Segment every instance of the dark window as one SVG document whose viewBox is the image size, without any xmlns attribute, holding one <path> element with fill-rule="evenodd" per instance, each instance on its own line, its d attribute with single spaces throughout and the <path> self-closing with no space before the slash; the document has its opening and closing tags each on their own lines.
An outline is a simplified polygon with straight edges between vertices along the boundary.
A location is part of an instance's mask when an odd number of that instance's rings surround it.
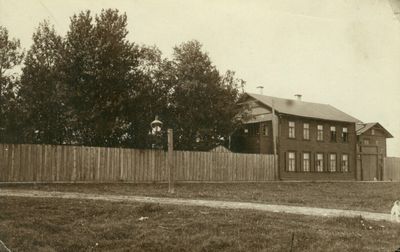
<svg viewBox="0 0 400 252">
<path fill-rule="evenodd" d="M 288 165 L 287 170 L 290 171 L 295 171 L 295 169 L 296 157 L 295 152 L 288 152 Z"/>
<path fill-rule="evenodd" d="M 323 141 L 323 125 L 317 125 L 317 140 L 319 141 Z"/>
<path fill-rule="evenodd" d="M 316 156 L 316 162 L 315 164 L 317 173 L 318 172 L 323 172 L 324 162 L 324 158 L 322 157 L 324 157 L 322 153 L 317 153 Z"/>
<path fill-rule="evenodd" d="M 336 127 L 335 126 L 331 126 L 330 129 L 331 142 L 332 141 L 336 141 Z"/>
<path fill-rule="evenodd" d="M 349 158 L 348 154 L 342 154 L 342 172 L 348 172 L 349 168 Z"/>
<path fill-rule="evenodd" d="M 303 171 L 305 172 L 309 172 L 310 170 L 310 153 L 306 152 L 304 153 L 303 154 Z"/>
<path fill-rule="evenodd" d="M 342 130 L 342 141 L 344 142 L 348 142 L 348 129 L 347 127 L 343 127 Z"/>
<path fill-rule="evenodd" d="M 263 136 L 268 136 L 269 135 L 268 128 L 267 124 L 262 124 L 262 132 Z"/>
<path fill-rule="evenodd" d="M 309 140 L 310 139 L 309 130 L 309 125 L 308 123 L 304 123 L 303 126 L 303 137 L 305 140 Z"/>
<path fill-rule="evenodd" d="M 295 138 L 295 122 L 291 121 L 289 121 L 289 138 Z"/>
<path fill-rule="evenodd" d="M 336 165 L 337 161 L 336 158 L 336 154 L 330 154 L 329 165 L 329 171 L 331 172 L 335 172 L 336 170 Z"/>
</svg>

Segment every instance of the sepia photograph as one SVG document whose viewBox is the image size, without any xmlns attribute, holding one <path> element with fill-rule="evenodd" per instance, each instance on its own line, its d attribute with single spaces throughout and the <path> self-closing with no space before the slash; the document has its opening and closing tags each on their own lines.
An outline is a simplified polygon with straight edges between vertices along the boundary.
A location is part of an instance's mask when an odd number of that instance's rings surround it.
<svg viewBox="0 0 400 252">
<path fill-rule="evenodd" d="M 400 252 L 400 0 L 46 0 L 0 0 L 0 252 L 29 251 L 49 252 L 58 251 L 197 251 L 201 252 L 232 251 L 386 251 Z"/>
</svg>

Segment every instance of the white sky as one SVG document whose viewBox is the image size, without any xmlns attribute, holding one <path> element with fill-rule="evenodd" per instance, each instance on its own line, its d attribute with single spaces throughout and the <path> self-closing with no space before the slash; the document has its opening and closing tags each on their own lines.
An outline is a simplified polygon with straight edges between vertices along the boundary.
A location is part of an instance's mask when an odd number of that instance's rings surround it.
<svg viewBox="0 0 400 252">
<path fill-rule="evenodd" d="M 247 81 L 246 91 L 255 93 L 258 85 L 264 85 L 264 94 L 292 99 L 295 93 L 303 93 L 303 100 L 330 104 L 365 122 L 378 121 L 396 137 L 388 140 L 388 156 L 400 156 L 400 21 L 396 19 L 388 2 L 384 0 L 242 0 L 113 0 L 109 1 L 57 0 L 36 0 L 24 1 L 0 0 L 0 24 L 7 27 L 11 35 L 20 39 L 25 48 L 29 48 L 33 31 L 42 19 L 49 19 L 59 33 L 64 35 L 68 28 L 70 16 L 82 10 L 90 9 L 97 14 L 102 8 L 117 8 L 128 15 L 129 39 L 140 44 L 157 45 L 168 57 L 172 51 L 172 47 L 188 40 L 196 39 L 201 42 L 217 67 L 222 71 L 229 69 L 236 71 L 237 76 Z"/>
</svg>

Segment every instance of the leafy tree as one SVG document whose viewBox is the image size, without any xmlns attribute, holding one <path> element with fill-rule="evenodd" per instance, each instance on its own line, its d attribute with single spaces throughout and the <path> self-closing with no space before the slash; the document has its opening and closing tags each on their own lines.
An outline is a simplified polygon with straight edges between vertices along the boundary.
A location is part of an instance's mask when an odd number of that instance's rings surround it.
<svg viewBox="0 0 400 252">
<path fill-rule="evenodd" d="M 63 84 L 60 80 L 58 63 L 59 64 L 63 45 L 61 36 L 57 35 L 53 27 L 46 20 L 38 26 L 32 37 L 34 42 L 28 51 L 24 62 L 24 66 L 21 81 L 21 86 L 19 94 L 21 99 L 21 105 L 23 109 L 23 134 L 27 142 L 54 144 L 62 144 L 66 135 L 65 100 L 65 88 Z"/>
<path fill-rule="evenodd" d="M 9 37 L 8 30 L 4 27 L 0 26 L 0 141 L 13 142 L 17 141 L 16 125 L 18 121 L 18 103 L 16 93 L 17 88 L 18 90 L 18 78 L 15 73 L 17 66 L 21 63 L 24 54 L 21 50 L 20 41 L 17 39 Z"/>
<path fill-rule="evenodd" d="M 217 145 L 226 143 L 230 135 L 238 122 L 234 121 L 235 115 L 240 111 L 236 103 L 240 95 L 240 91 L 244 84 L 242 80 L 235 78 L 234 72 L 229 71 L 222 76 L 211 61 L 207 53 L 202 52 L 202 45 L 197 41 L 189 41 L 174 48 L 172 73 L 173 87 L 173 95 L 171 109 L 173 112 L 173 119 L 171 122 L 175 130 L 176 148 L 190 150 L 194 149 L 207 150 Z"/>
<path fill-rule="evenodd" d="M 119 145 L 126 137 L 126 131 L 129 126 L 127 119 L 128 102 L 134 94 L 135 79 L 137 75 L 138 57 L 138 47 L 126 39 L 127 33 L 127 18 L 125 14 L 120 15 L 118 10 L 106 9 L 93 18 L 88 10 L 72 17 L 70 27 L 65 40 L 65 50 L 63 54 L 62 75 L 66 84 L 68 100 L 67 106 L 71 116 L 70 124 L 72 130 L 71 137 L 76 142 L 89 145 L 105 145 L 110 146 Z"/>
</svg>

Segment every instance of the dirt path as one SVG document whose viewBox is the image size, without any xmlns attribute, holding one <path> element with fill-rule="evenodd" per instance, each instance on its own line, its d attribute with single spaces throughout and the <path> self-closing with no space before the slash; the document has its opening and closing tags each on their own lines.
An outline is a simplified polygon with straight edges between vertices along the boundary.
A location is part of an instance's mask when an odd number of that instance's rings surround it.
<svg viewBox="0 0 400 252">
<path fill-rule="evenodd" d="M 52 192 L 33 190 L 9 190 L 0 189 L 0 196 L 27 197 L 50 198 L 99 200 L 121 202 L 131 202 L 154 203 L 176 205 L 199 206 L 230 209 L 247 209 L 272 212 L 277 212 L 328 217 L 339 217 L 337 216 L 352 217 L 361 216 L 366 219 L 380 221 L 391 221 L 390 214 L 350 210 L 331 209 L 310 207 L 293 206 L 242 202 L 221 201 L 211 200 L 183 199 L 177 198 L 166 198 L 154 197 L 134 196 L 112 195 L 88 194 L 84 193 L 62 192 Z"/>
</svg>

